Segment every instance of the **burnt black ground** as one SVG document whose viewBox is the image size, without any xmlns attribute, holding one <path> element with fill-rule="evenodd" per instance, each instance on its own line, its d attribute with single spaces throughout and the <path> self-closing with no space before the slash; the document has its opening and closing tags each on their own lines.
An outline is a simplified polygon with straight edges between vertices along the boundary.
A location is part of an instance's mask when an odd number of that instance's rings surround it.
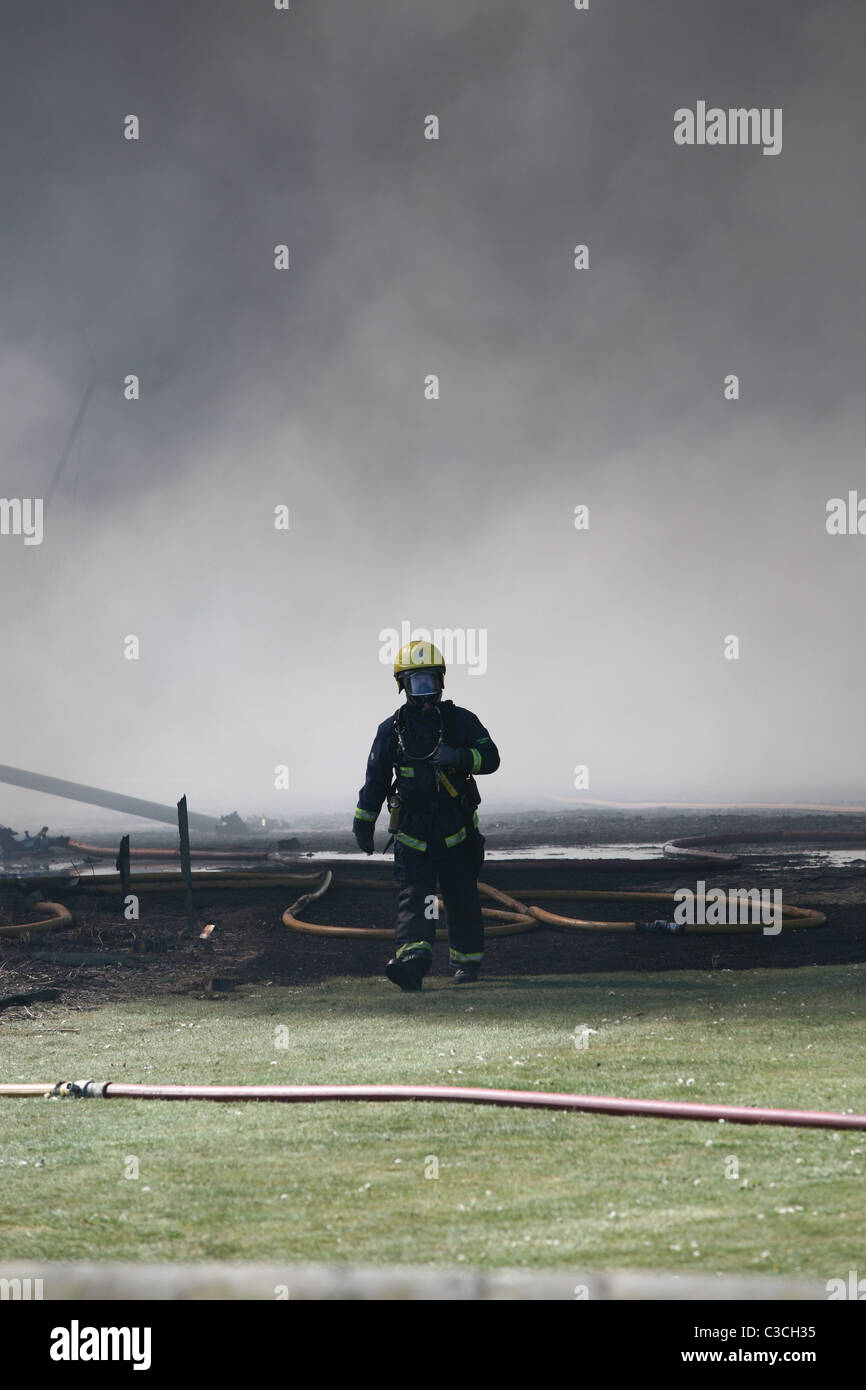
<svg viewBox="0 0 866 1390">
<path fill-rule="evenodd" d="M 0 998 L 53 985 L 61 990 L 57 1001 L 32 1004 L 31 1012 L 98 1006 L 106 1002 L 194 991 L 217 999 L 234 987 L 256 981 L 286 984 L 313 983 L 333 975 L 378 975 L 390 951 L 389 941 L 360 942 L 301 934 L 281 926 L 281 912 L 303 889 L 264 885 L 230 891 L 215 884 L 195 889 L 196 922 L 216 924 L 209 946 L 187 935 L 182 893 L 142 893 L 140 922 L 126 923 L 117 897 L 80 890 L 52 892 L 75 914 L 74 926 L 24 941 L 0 937 Z M 786 928 L 778 935 L 657 937 L 589 931 L 564 933 L 549 928 L 489 941 L 484 972 L 508 978 L 592 972 L 779 968 L 866 960 L 866 866 L 805 868 L 788 847 L 762 846 L 759 852 L 745 852 L 738 866 L 700 865 L 660 858 L 653 861 L 503 861 L 485 863 L 481 879 L 531 903 L 533 890 L 583 888 L 671 892 L 704 880 L 709 888 L 782 888 L 784 901 L 825 911 L 829 922 L 820 928 Z M 391 928 L 394 900 L 390 860 L 380 854 L 365 863 L 334 862 L 335 881 L 329 893 L 302 913 L 306 920 L 333 925 Z M 659 825 L 631 817 L 629 827 L 603 825 L 598 835 L 569 831 L 558 814 L 527 830 L 540 843 L 643 842 L 668 838 Z M 568 916 L 618 918 L 670 916 L 663 904 L 570 903 L 565 898 L 540 904 Z M 77 965 L 34 959 L 34 951 L 129 954 L 122 964 Z M 866 818 L 785 817 L 785 828 L 864 828 Z M 23 898 L 14 888 L 0 888 L 0 921 L 25 921 Z M 712 817 L 718 832 L 779 824 L 764 817 Z M 679 817 L 673 834 L 706 834 L 708 817 Z M 299 857 L 290 867 L 300 873 L 319 873 L 324 864 Z M 365 878 L 371 887 L 363 890 L 341 886 L 340 878 Z M 26 1013 L 20 1005 L 0 1011 L 0 1025 Z M 438 946 L 434 970 L 447 971 L 445 946 Z M 493 830 L 489 844 L 512 837 Z"/>
</svg>

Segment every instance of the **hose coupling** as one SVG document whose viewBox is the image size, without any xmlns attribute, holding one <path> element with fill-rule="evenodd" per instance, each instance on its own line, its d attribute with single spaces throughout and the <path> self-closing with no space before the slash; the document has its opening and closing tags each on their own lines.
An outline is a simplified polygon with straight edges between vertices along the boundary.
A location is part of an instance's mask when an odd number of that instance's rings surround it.
<svg viewBox="0 0 866 1390">
<path fill-rule="evenodd" d="M 635 922 L 635 928 L 637 932 L 657 934 L 682 934 L 684 930 L 684 924 L 661 919 L 657 919 L 653 921 L 639 922 Z"/>
<path fill-rule="evenodd" d="M 59 1096 L 70 1096 L 76 1098 L 103 1098 L 108 1081 L 80 1080 L 63 1083 L 57 1083 L 52 1094 Z"/>
</svg>

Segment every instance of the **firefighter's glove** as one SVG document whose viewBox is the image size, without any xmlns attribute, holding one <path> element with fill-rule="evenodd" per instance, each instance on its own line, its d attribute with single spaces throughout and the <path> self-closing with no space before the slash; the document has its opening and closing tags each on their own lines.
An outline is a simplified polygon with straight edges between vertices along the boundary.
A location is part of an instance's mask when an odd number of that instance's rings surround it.
<svg viewBox="0 0 866 1390">
<path fill-rule="evenodd" d="M 374 851 L 374 827 L 372 822 L 356 819 L 353 824 L 353 833 L 360 850 L 366 854 L 372 855 Z"/>
<path fill-rule="evenodd" d="M 456 749 L 443 743 L 437 749 L 432 759 L 433 764 L 438 767 L 457 768 L 467 771 L 471 769 L 473 765 L 472 752 L 468 749 Z"/>
</svg>

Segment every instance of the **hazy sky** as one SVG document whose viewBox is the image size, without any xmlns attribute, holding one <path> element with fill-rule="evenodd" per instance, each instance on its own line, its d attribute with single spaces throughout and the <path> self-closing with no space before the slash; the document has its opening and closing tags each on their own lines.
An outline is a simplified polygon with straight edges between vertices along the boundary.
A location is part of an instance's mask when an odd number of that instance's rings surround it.
<svg viewBox="0 0 866 1390">
<path fill-rule="evenodd" d="M 864 86 L 866 15 L 860 0 L 591 0 L 588 13 L 563 0 L 295 0 L 286 14 L 263 0 L 71 0 L 62 6 L 7 7 L 1 84 L 3 216 L 0 220 L 2 496 L 46 498 L 42 545 L 0 535 L 5 762 L 169 802 L 185 791 L 197 810 L 300 814 L 310 808 L 353 808 L 374 728 L 397 703 L 378 634 L 402 624 L 486 633 L 487 672 L 451 671 L 446 693 L 480 714 L 503 753 L 487 799 L 515 802 L 574 796 L 574 766 L 588 764 L 592 798 L 863 800 L 866 536 L 828 536 L 826 501 L 866 487 L 864 459 Z M 783 109 L 783 148 L 677 146 L 675 109 L 697 105 Z M 63 821 L 72 806 L 0 787 L 0 821 Z M 96 383 L 64 470 L 47 496 L 91 375 Z M 140 375 L 141 400 L 124 401 L 125 374 Z M 290 791 L 274 791 L 274 765 L 289 765 Z M 740 400 L 724 400 L 725 374 L 740 375 Z M 589 269 L 572 268 L 575 244 L 589 245 Z M 290 246 L 290 270 L 274 269 L 276 244 Z M 576 505 L 590 506 L 590 530 L 574 530 Z M 439 375 L 440 400 L 424 400 L 427 374 Z M 140 139 L 123 139 L 126 115 L 139 116 Z M 277 505 L 290 507 L 290 530 L 274 529 Z M 423 138 L 428 114 L 440 118 L 439 141 Z M 728 634 L 740 637 L 739 661 L 723 657 Z M 128 634 L 140 638 L 139 660 L 123 658 Z"/>
</svg>

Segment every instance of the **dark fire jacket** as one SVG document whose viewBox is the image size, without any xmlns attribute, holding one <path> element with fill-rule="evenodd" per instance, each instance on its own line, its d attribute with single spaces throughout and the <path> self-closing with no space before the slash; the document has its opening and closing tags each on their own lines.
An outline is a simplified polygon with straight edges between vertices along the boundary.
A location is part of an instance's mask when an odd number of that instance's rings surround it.
<svg viewBox="0 0 866 1390">
<path fill-rule="evenodd" d="M 413 850 L 452 848 L 466 839 L 478 822 L 474 807 L 478 799 L 473 777 L 496 772 L 501 762 L 496 746 L 475 713 L 443 700 L 428 712 L 407 704 L 398 711 L 404 746 L 402 750 L 395 729 L 395 714 L 379 725 L 368 759 L 365 785 L 360 789 L 355 818 L 375 823 L 392 784 L 400 802 L 399 828 L 394 838 Z M 474 766 L 466 772 L 456 768 L 444 768 L 437 784 L 436 771 L 432 763 L 424 760 L 438 744 L 440 732 L 439 714 L 442 720 L 442 742 L 453 747 L 470 749 Z M 448 790 L 447 781 L 458 795 Z"/>
</svg>

